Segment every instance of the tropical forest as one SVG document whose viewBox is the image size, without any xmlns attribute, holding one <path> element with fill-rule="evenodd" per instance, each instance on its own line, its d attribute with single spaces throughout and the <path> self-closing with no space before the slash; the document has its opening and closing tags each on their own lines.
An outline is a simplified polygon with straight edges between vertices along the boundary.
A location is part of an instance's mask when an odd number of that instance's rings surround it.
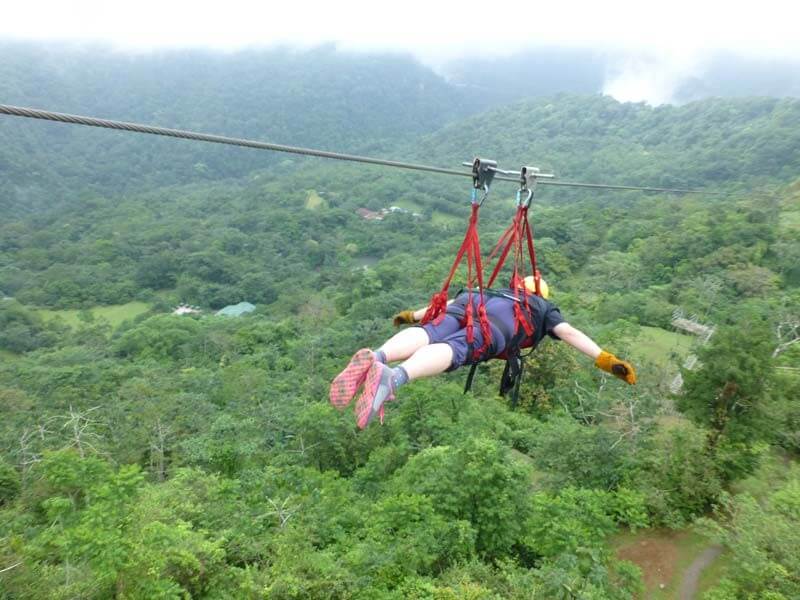
<svg viewBox="0 0 800 600">
<path fill-rule="evenodd" d="M 624 103 L 594 90 L 549 88 L 511 94 L 507 88 L 464 86 L 404 53 L 350 52 L 326 45 L 310 49 L 176 50 L 129 54 L 104 48 L 0 41 L 0 103 L 462 170 L 464 177 L 0 115 L 0 600 L 78 599 L 629 600 L 637 599 L 788 600 L 800 598 L 800 98 L 719 93 L 675 104 Z M 690 190 L 694 193 L 536 185 L 528 214 L 540 271 L 564 319 L 636 369 L 637 383 L 629 386 L 562 341 L 546 337 L 526 359 L 517 396 L 499 394 L 504 360 L 482 361 L 466 394 L 467 368 L 404 383 L 379 419 L 360 429 L 352 406 L 337 409 L 328 398 L 331 382 L 360 348 L 377 349 L 396 332 L 394 315 L 426 306 L 447 276 L 469 223 L 473 186 L 468 165 L 477 156 L 512 172 L 531 165 L 561 181 Z M 518 182 L 493 180 L 478 222 L 484 261 L 515 215 Z M 449 291 L 452 299 L 469 278 L 462 262 Z"/>
</svg>

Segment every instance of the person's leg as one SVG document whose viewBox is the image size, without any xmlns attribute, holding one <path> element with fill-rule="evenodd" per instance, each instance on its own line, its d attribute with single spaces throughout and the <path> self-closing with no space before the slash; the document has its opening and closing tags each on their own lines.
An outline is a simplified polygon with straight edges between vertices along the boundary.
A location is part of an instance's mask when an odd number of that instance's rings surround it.
<svg viewBox="0 0 800 600">
<path fill-rule="evenodd" d="M 454 353 L 452 347 L 446 343 L 437 343 L 424 346 L 420 348 L 404 362 L 400 365 L 406 372 L 410 380 L 437 375 L 447 370 L 452 365 Z"/>
<path fill-rule="evenodd" d="M 452 327 L 444 322 L 440 324 L 447 327 L 450 333 L 442 337 L 430 335 L 431 343 L 421 346 L 399 366 L 392 368 L 379 362 L 372 364 L 366 377 L 363 390 L 356 403 L 357 424 L 362 430 L 377 416 L 383 421 L 384 407 L 385 403 L 395 399 L 395 394 L 398 388 L 407 382 L 415 379 L 437 375 L 445 371 L 454 370 L 468 363 L 471 358 L 470 348 L 467 338 L 467 330 L 459 326 L 458 319 L 453 319 L 457 326 Z M 505 349 L 505 341 L 501 333 L 492 326 L 492 335 L 493 341 L 488 352 L 493 355 Z M 483 344 L 483 336 L 478 324 L 473 325 L 474 347 L 481 348 Z"/>
<path fill-rule="evenodd" d="M 466 341 L 466 331 L 457 317 L 448 314 L 437 324 L 429 323 L 421 327 L 414 327 L 401 331 L 388 340 L 376 351 L 363 349 L 356 353 L 349 364 L 334 381 L 331 387 L 331 403 L 340 408 L 347 406 L 358 388 L 363 384 L 363 389 L 356 404 L 357 423 L 362 429 L 377 415 L 383 416 L 385 402 L 393 400 L 396 389 L 410 380 L 436 375 L 459 367 L 467 361 L 468 345 Z M 385 364 L 396 361 L 406 361 L 393 369 Z M 481 345 L 480 328 L 475 327 L 477 345 Z"/>
<path fill-rule="evenodd" d="M 405 362 L 398 366 L 393 368 L 379 362 L 373 363 L 367 374 L 362 392 L 356 403 L 356 416 L 358 427 L 363 429 L 377 416 L 383 422 L 384 404 L 395 399 L 395 394 L 398 388 L 413 379 L 440 374 L 452 366 L 456 351 L 449 343 L 435 343 L 418 348 Z"/>
<path fill-rule="evenodd" d="M 337 376 L 333 381 L 330 388 L 330 400 L 333 405 L 339 408 L 344 408 L 350 403 L 359 388 L 364 382 L 370 369 L 375 362 L 386 363 L 405 360 L 412 356 L 415 352 L 431 343 L 439 342 L 457 332 L 461 327 L 458 319 L 447 314 L 438 324 L 429 323 L 421 327 L 412 327 L 399 332 L 387 341 L 376 352 L 364 347 L 355 353 L 348 364 Z"/>
<path fill-rule="evenodd" d="M 377 350 L 384 355 L 386 363 L 404 360 L 408 358 L 421 348 L 429 344 L 429 335 L 423 327 L 411 327 L 397 333 L 388 340 Z"/>
</svg>

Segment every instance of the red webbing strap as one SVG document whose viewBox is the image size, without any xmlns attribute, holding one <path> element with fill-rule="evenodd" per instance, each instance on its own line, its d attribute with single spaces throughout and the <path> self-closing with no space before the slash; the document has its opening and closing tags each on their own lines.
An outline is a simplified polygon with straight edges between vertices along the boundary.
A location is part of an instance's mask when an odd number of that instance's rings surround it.
<svg viewBox="0 0 800 600">
<path fill-rule="evenodd" d="M 438 324 L 444 316 L 448 298 L 448 293 L 451 282 L 460 263 L 472 242 L 473 233 L 477 231 L 477 214 L 479 206 L 473 204 L 472 211 L 465 234 L 449 273 L 440 291 L 433 294 L 421 323 L 424 324 L 432 321 Z"/>
<path fill-rule="evenodd" d="M 478 356 L 488 348 L 491 341 L 491 330 L 485 307 L 485 298 L 483 292 L 483 277 L 478 228 L 478 218 L 479 204 L 473 203 L 469 223 L 463 240 L 447 278 L 441 290 L 433 295 L 428 308 L 421 321 L 424 324 L 429 322 L 440 323 L 446 313 L 449 288 L 458 267 L 466 254 L 467 260 L 467 278 L 468 300 L 465 308 L 464 325 L 466 329 L 467 341 L 471 348 L 475 340 L 473 328 L 475 315 L 472 299 L 472 290 L 477 282 L 480 295 L 477 310 L 477 315 L 483 338 L 483 345 L 477 350 L 473 349 L 473 355 Z"/>
<path fill-rule="evenodd" d="M 538 269 L 536 258 L 535 248 L 533 234 L 533 230 L 527 218 L 527 208 L 526 211 L 526 215 L 525 224 L 527 244 L 532 275 L 534 276 L 535 290 L 536 295 L 541 296 L 540 283 L 541 279 L 541 275 Z"/>
<path fill-rule="evenodd" d="M 478 319 L 481 330 L 483 342 L 482 346 L 476 349 L 473 347 L 474 337 L 474 333 L 471 323 L 467 329 L 467 340 L 472 352 L 471 359 L 481 356 L 489 348 L 491 341 L 491 328 L 487 312 L 486 313 L 483 278 L 483 268 L 482 263 L 479 237 L 476 230 L 473 247 L 473 260 L 475 267 L 475 278 L 477 283 L 480 296 L 478 303 Z M 468 308 L 472 309 L 472 291 L 475 282 L 468 276 L 469 284 Z"/>
<path fill-rule="evenodd" d="M 524 282 L 525 272 L 525 263 L 523 245 L 523 237 L 527 237 L 526 233 L 528 225 L 527 216 L 527 208 L 519 207 L 517 218 L 518 223 L 514 251 L 514 262 L 511 283 L 512 290 L 517 301 L 514 305 L 514 312 L 517 325 L 517 331 L 524 330 L 526 337 L 530 337 L 534 332 L 533 325 L 526 316 L 531 314 L 531 309 L 529 304 Z"/>
<path fill-rule="evenodd" d="M 505 248 L 504 244 L 508 243 L 508 238 L 513 234 L 514 228 L 514 224 L 512 220 L 512 224 L 507 227 L 491 252 L 488 260 L 491 261 L 496 255 L 502 246 Z"/>
<path fill-rule="evenodd" d="M 512 292 L 517 300 L 514 306 L 515 320 L 517 324 L 517 332 L 521 327 L 529 337 L 533 334 L 533 325 L 525 315 L 531 313 L 526 294 L 520 292 L 524 285 L 524 277 L 525 265 L 523 239 L 524 238 L 531 270 L 534 280 L 536 294 L 541 296 L 540 283 L 540 274 L 537 267 L 532 228 L 528 220 L 528 207 L 519 206 L 510 226 L 504 231 L 490 256 L 490 260 L 502 249 L 501 253 L 489 279 L 488 285 L 491 289 L 513 247 L 513 263 L 510 284 Z"/>
<path fill-rule="evenodd" d="M 516 247 L 519 243 L 520 229 L 520 220 L 525 208 L 519 207 L 513 219 L 511 224 L 502 235 L 489 258 L 489 261 L 495 256 L 501 245 L 505 243 L 499 258 L 495 266 L 488 282 L 487 286 L 491 288 L 500 272 L 512 247 Z"/>
<path fill-rule="evenodd" d="M 491 288 L 504 263 L 510 248 L 511 242 L 509 237 L 513 232 L 513 223 L 502 235 L 489 257 L 489 262 L 494 258 L 503 243 L 502 252 L 489 278 L 488 285 Z"/>
</svg>

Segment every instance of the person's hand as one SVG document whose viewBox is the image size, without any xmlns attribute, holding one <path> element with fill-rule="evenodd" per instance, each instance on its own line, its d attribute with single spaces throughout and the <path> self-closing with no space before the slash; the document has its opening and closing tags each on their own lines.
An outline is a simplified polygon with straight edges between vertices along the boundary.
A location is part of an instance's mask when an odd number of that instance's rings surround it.
<svg viewBox="0 0 800 600">
<path fill-rule="evenodd" d="M 411 324 L 418 323 L 414 316 L 414 310 L 404 310 L 396 314 L 393 318 L 393 323 L 395 327 L 399 327 L 405 324 Z"/>
<path fill-rule="evenodd" d="M 595 362 L 595 366 L 621 379 L 631 385 L 636 384 L 636 375 L 634 367 L 629 363 L 618 358 L 612 354 L 603 350 Z"/>
</svg>

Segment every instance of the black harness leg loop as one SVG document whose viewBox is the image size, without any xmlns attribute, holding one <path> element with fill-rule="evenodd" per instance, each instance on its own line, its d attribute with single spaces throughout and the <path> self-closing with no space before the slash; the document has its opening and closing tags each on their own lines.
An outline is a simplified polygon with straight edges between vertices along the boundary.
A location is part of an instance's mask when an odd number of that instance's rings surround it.
<svg viewBox="0 0 800 600">
<path fill-rule="evenodd" d="M 511 398 L 511 406 L 512 410 L 516 410 L 517 405 L 519 397 L 519 393 L 525 365 L 525 361 L 524 357 L 520 355 L 519 358 L 519 368 Z"/>
<path fill-rule="evenodd" d="M 465 384 L 464 391 L 463 393 L 465 394 L 471 391 L 472 386 L 473 382 L 477 369 L 479 362 L 473 362 L 470 367 L 470 368 Z"/>
</svg>

